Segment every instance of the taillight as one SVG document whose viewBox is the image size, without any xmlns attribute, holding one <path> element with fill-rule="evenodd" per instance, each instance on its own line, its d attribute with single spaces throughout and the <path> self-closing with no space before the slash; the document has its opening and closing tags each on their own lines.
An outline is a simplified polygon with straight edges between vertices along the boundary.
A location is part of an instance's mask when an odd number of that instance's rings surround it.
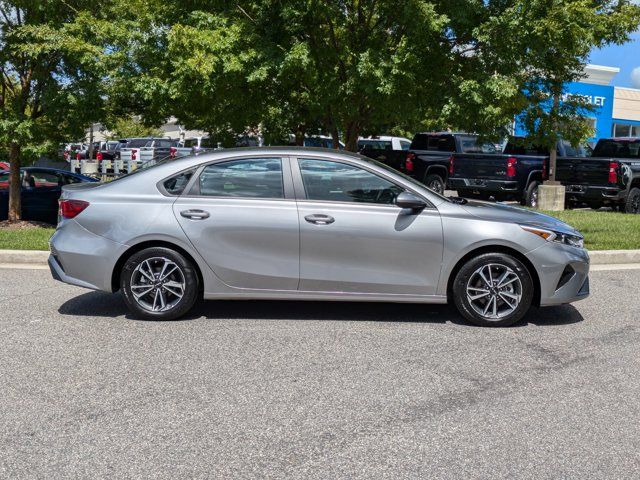
<svg viewBox="0 0 640 480">
<path fill-rule="evenodd" d="M 101 161 L 103 160 L 103 154 L 101 152 L 97 152 L 96 156 L 96 160 Z"/>
<path fill-rule="evenodd" d="M 80 200 L 68 199 L 70 200 L 59 200 L 59 212 L 62 217 L 67 219 L 71 219 L 75 217 L 81 213 L 85 209 L 89 206 L 89 202 L 84 201 Z"/>
<path fill-rule="evenodd" d="M 169 154 L 170 158 L 175 158 L 177 153 L 177 148 L 175 147 L 170 147 Z"/>
<path fill-rule="evenodd" d="M 454 173 L 454 164 L 455 158 L 452 154 L 449 158 L 449 175 L 453 175 Z"/>
<path fill-rule="evenodd" d="M 516 176 L 516 167 L 517 159 L 514 157 L 508 157 L 507 160 L 506 175 L 511 178 Z"/>
<path fill-rule="evenodd" d="M 542 179 L 545 180 L 547 179 L 547 159 L 545 158 L 542 163 Z"/>
<path fill-rule="evenodd" d="M 131 155 L 131 160 L 136 160 L 137 154 L 137 150 L 132 150 Z"/>
<path fill-rule="evenodd" d="M 608 183 L 614 184 L 618 183 L 618 178 L 617 171 L 619 167 L 619 163 L 617 162 L 610 162 L 609 165 Z"/>
<path fill-rule="evenodd" d="M 405 171 L 410 173 L 414 172 L 415 165 L 414 164 L 415 154 L 413 153 L 408 153 L 405 160 Z"/>
<path fill-rule="evenodd" d="M 76 155 L 76 160 L 81 160 L 81 154 L 79 151 Z"/>
</svg>

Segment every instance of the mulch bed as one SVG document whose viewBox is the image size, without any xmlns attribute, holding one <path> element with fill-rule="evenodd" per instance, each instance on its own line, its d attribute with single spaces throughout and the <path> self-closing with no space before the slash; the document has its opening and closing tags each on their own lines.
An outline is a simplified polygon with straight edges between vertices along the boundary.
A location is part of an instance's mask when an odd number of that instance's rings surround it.
<svg viewBox="0 0 640 480">
<path fill-rule="evenodd" d="M 38 228 L 53 228 L 54 226 L 47 223 L 36 221 L 27 221 L 23 220 L 15 222 L 10 222 L 7 220 L 3 220 L 5 221 L 0 221 L 0 229 L 20 230 Z"/>
</svg>

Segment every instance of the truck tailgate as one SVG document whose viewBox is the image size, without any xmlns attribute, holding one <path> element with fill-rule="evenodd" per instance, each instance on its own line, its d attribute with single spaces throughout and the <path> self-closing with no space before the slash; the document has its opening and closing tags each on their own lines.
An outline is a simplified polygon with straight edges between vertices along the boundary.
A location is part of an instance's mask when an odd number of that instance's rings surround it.
<svg viewBox="0 0 640 480">
<path fill-rule="evenodd" d="M 506 175 L 507 160 L 508 156 L 503 154 L 453 154 L 453 173 L 450 178 L 468 178 L 491 179 L 504 178 Z"/>
<path fill-rule="evenodd" d="M 566 157 L 558 158 L 556 169 L 556 180 L 566 185 L 608 185 L 608 180 L 610 159 L 598 158 Z"/>
</svg>

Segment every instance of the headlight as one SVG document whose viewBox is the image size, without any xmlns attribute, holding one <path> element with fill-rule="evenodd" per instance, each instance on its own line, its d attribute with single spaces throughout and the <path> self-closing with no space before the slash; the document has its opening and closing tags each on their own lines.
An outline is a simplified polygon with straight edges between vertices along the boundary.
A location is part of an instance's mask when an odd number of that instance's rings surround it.
<svg viewBox="0 0 640 480">
<path fill-rule="evenodd" d="M 524 230 L 539 236 L 548 241 L 555 242 L 572 246 L 579 248 L 583 248 L 584 244 L 584 239 L 582 236 L 569 234 L 562 232 L 544 229 L 536 227 L 521 225 Z"/>
</svg>

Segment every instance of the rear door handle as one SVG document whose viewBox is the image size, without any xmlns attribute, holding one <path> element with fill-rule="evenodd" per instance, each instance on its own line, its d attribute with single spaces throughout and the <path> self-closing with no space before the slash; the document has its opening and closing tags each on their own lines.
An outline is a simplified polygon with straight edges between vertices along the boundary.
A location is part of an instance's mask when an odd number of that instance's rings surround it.
<svg viewBox="0 0 640 480">
<path fill-rule="evenodd" d="M 319 225 L 327 225 L 332 223 L 336 220 L 334 218 L 328 215 L 322 214 L 313 214 L 305 216 L 305 219 L 307 222 Z"/>
<path fill-rule="evenodd" d="M 207 218 L 211 215 L 209 213 L 203 210 L 196 209 L 193 209 L 189 210 L 185 210 L 180 212 L 181 217 L 197 220 L 202 220 Z"/>
</svg>

